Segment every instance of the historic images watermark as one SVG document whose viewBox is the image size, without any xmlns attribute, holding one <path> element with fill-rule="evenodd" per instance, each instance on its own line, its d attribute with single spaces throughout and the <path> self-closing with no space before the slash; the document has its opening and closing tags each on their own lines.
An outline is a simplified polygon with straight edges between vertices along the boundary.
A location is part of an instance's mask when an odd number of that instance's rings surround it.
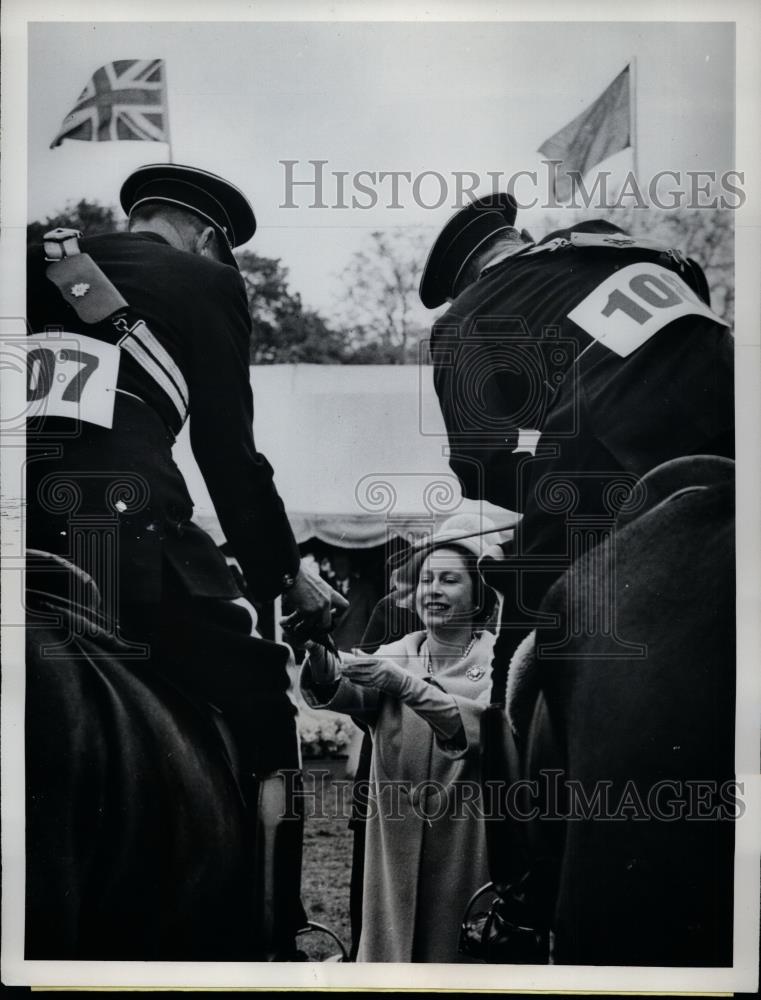
<svg viewBox="0 0 761 1000">
<path fill-rule="evenodd" d="M 561 769 L 541 769 L 535 778 L 510 781 L 455 781 L 445 784 L 432 780 L 414 783 L 407 780 L 359 781 L 336 780 L 329 770 L 317 767 L 304 773 L 296 770 L 281 771 L 290 792 L 284 797 L 289 806 L 280 819 L 349 819 L 356 809 L 364 816 L 403 821 L 415 818 L 428 822 L 477 820 L 530 822 L 539 821 L 676 822 L 733 822 L 745 815 L 744 783 L 733 779 L 717 779 L 600 780 L 589 782 L 567 778 Z"/>
<path fill-rule="evenodd" d="M 368 210 L 379 208 L 402 210 L 413 207 L 436 210 L 448 205 L 453 210 L 464 207 L 487 187 L 493 195 L 506 190 L 515 198 L 519 210 L 573 208 L 602 210 L 626 208 L 673 210 L 679 208 L 740 209 L 746 201 L 744 171 L 730 170 L 719 173 L 708 170 L 680 171 L 662 168 L 647 179 L 639 178 L 630 169 L 622 178 L 620 173 L 603 170 L 595 172 L 593 181 L 587 186 L 580 171 L 564 171 L 570 182 L 570 201 L 559 201 L 555 194 L 561 173 L 562 160 L 547 159 L 541 161 L 542 170 L 524 170 L 509 174 L 501 170 L 441 172 L 437 171 L 369 170 L 350 171 L 330 168 L 328 159 L 299 160 L 284 159 L 277 162 L 282 166 L 283 198 L 279 208 L 350 209 Z"/>
</svg>

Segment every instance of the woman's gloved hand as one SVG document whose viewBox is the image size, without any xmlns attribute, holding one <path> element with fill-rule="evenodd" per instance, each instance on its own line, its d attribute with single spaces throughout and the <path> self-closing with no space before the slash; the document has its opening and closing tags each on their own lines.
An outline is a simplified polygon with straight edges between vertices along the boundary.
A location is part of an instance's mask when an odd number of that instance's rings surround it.
<svg viewBox="0 0 761 1000">
<path fill-rule="evenodd" d="M 392 661 L 385 658 L 368 656 L 360 657 L 352 656 L 345 659 L 341 664 L 341 674 L 354 683 L 363 687 L 373 687 L 401 699 L 415 679 L 408 671 L 400 667 Z"/>
<path fill-rule="evenodd" d="M 342 676 L 359 686 L 376 688 L 406 704 L 430 725 L 441 738 L 449 740 L 461 733 L 462 729 L 460 714 L 455 701 L 451 695 L 386 658 L 378 657 L 352 657 L 342 661 L 340 667 Z"/>
</svg>

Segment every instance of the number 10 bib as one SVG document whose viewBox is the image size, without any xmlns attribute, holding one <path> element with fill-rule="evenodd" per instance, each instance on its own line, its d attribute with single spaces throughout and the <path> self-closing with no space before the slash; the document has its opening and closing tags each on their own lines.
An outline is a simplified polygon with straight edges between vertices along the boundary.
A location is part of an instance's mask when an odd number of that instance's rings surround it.
<svg viewBox="0 0 761 1000">
<path fill-rule="evenodd" d="M 623 358 L 628 356 L 668 323 L 687 315 L 698 315 L 706 317 L 724 326 L 728 325 L 709 308 L 676 273 L 658 264 L 642 262 L 627 266 L 613 273 L 590 293 L 567 316 L 595 339 Z"/>
</svg>

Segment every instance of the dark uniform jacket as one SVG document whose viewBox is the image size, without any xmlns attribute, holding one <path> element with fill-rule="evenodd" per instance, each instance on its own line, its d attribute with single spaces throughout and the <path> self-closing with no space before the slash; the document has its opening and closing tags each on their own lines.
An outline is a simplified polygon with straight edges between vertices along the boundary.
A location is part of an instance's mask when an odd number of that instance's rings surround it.
<svg viewBox="0 0 761 1000">
<path fill-rule="evenodd" d="M 124 599 L 155 602 L 162 597 L 162 570 L 171 565 L 185 592 L 192 597 L 236 597 L 238 593 L 226 564 L 210 537 L 192 523 L 193 504 L 170 449 L 189 409 L 191 444 L 224 532 L 256 598 L 264 601 L 280 593 L 283 575 L 298 571 L 298 551 L 267 459 L 256 450 L 252 431 L 253 403 L 249 379 L 248 355 L 251 327 L 242 277 L 233 267 L 171 248 L 160 236 L 150 233 L 118 233 L 82 239 L 80 245 L 99 265 L 130 305 L 129 317 L 143 319 L 149 331 L 131 353 L 122 348 L 112 429 L 57 416 L 31 421 L 28 431 L 27 544 L 67 556 L 93 575 L 101 587 L 117 580 Z M 33 333 L 53 327 L 116 343 L 120 336 L 109 321 L 85 325 L 47 276 L 42 247 L 31 250 L 28 265 L 28 321 Z M 91 532 L 116 525 L 118 574 L 110 570 L 115 558 L 95 554 L 76 527 L 89 525 Z"/>
<path fill-rule="evenodd" d="M 709 295 L 701 268 L 672 251 L 629 244 L 625 235 L 575 235 L 585 225 L 561 232 L 547 245 L 528 248 L 489 269 L 460 295 L 433 328 L 432 345 L 435 384 L 449 436 L 451 463 L 466 497 L 483 498 L 524 515 L 515 540 L 516 552 L 533 557 L 558 556 L 548 582 L 563 569 L 569 546 L 568 526 L 576 519 L 614 516 L 629 486 L 649 470 L 672 457 L 702 453 L 734 457 L 732 335 L 726 326 L 699 308 Z M 654 323 L 658 330 L 624 357 L 604 344 L 605 338 L 623 328 L 649 330 Z M 591 334 L 568 315 L 584 303 Z M 533 441 L 519 430 L 541 431 L 535 455 L 529 451 Z M 647 264 L 644 276 L 631 278 L 631 264 Z"/>
</svg>

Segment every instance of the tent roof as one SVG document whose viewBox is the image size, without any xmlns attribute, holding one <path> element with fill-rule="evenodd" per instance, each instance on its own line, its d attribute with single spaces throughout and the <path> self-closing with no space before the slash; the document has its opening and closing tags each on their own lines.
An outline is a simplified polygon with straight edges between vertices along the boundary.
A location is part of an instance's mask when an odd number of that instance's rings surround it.
<svg viewBox="0 0 761 1000">
<path fill-rule="evenodd" d="M 352 548 L 380 545 L 390 534 L 414 537 L 430 532 L 432 525 L 457 512 L 482 513 L 500 527 L 516 521 L 516 515 L 486 503 L 463 500 L 457 479 L 448 466 L 446 433 L 433 386 L 430 366 L 272 365 L 250 369 L 255 403 L 255 436 L 257 448 L 265 454 L 275 470 L 275 480 L 299 542 L 315 536 L 331 544 Z M 220 541 L 222 537 L 209 495 L 191 453 L 187 426 L 175 446 L 175 457 L 185 476 L 196 507 L 196 519 Z"/>
</svg>

